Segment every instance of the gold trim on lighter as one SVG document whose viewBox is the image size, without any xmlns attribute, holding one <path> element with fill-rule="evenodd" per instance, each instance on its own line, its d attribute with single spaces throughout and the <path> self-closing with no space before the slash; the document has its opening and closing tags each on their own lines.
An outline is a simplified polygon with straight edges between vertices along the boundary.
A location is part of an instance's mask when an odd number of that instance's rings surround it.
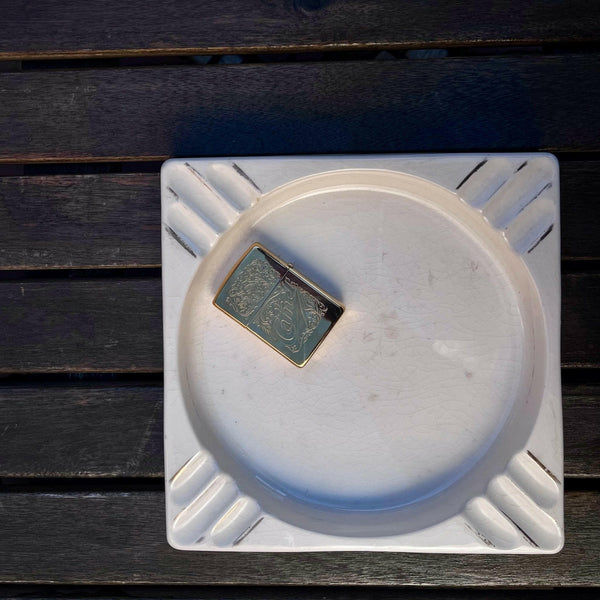
<svg viewBox="0 0 600 600">
<path fill-rule="evenodd" d="M 308 361 L 344 312 L 344 306 L 313 282 L 296 271 L 291 263 L 286 263 L 258 243 L 253 243 L 227 275 L 213 300 L 214 305 L 296 366 L 303 367 Z"/>
</svg>

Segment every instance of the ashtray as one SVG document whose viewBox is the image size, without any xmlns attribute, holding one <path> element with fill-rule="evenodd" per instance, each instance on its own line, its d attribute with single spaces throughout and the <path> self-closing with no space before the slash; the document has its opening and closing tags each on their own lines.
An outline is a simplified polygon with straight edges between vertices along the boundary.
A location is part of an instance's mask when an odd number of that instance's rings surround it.
<svg viewBox="0 0 600 600">
<path fill-rule="evenodd" d="M 558 165 L 552 154 L 409 155 L 175 159 L 164 163 L 161 174 L 165 392 L 165 456 L 167 532 L 169 543 L 177 549 L 220 551 L 293 551 L 358 550 L 469 553 L 555 553 L 563 544 L 563 473 L 560 366 L 560 274 Z"/>
</svg>

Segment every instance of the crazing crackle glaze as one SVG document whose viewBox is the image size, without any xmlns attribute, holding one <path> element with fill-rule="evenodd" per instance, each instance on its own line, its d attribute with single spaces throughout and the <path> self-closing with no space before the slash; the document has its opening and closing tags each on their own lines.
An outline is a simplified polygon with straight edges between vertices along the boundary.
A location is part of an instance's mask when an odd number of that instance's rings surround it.
<svg viewBox="0 0 600 600">
<path fill-rule="evenodd" d="M 482 553 L 553 553 L 563 544 L 562 436 L 559 346 L 560 294 L 558 167 L 553 156 L 542 154 L 358 156 L 168 160 L 162 172 L 163 266 L 165 362 L 165 434 L 167 533 L 173 547 L 191 550 L 252 551 L 362 550 Z"/>
</svg>

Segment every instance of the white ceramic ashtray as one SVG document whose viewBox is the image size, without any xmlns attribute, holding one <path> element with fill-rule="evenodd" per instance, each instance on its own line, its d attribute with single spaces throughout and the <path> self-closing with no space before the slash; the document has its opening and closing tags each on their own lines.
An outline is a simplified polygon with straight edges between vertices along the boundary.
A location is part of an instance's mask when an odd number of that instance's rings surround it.
<svg viewBox="0 0 600 600">
<path fill-rule="evenodd" d="M 547 154 L 289 157 L 170 160 L 162 168 L 166 495 L 168 540 L 176 549 L 258 551 L 365 550 L 483 553 L 554 553 L 563 545 L 562 437 L 559 334 L 560 309 L 559 194 L 557 161 Z"/>
</svg>

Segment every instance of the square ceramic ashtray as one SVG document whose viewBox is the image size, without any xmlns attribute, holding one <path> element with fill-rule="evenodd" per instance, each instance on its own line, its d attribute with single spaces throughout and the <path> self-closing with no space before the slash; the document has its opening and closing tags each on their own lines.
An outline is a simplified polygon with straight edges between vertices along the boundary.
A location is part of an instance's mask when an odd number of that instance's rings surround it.
<svg viewBox="0 0 600 600">
<path fill-rule="evenodd" d="M 161 173 L 165 371 L 165 449 L 167 534 L 172 546 L 186 550 L 255 551 L 358 550 L 483 553 L 554 553 L 563 545 L 563 478 L 559 332 L 560 309 L 559 194 L 557 160 L 547 154 L 469 154 L 190 159 L 167 161 Z"/>
</svg>

